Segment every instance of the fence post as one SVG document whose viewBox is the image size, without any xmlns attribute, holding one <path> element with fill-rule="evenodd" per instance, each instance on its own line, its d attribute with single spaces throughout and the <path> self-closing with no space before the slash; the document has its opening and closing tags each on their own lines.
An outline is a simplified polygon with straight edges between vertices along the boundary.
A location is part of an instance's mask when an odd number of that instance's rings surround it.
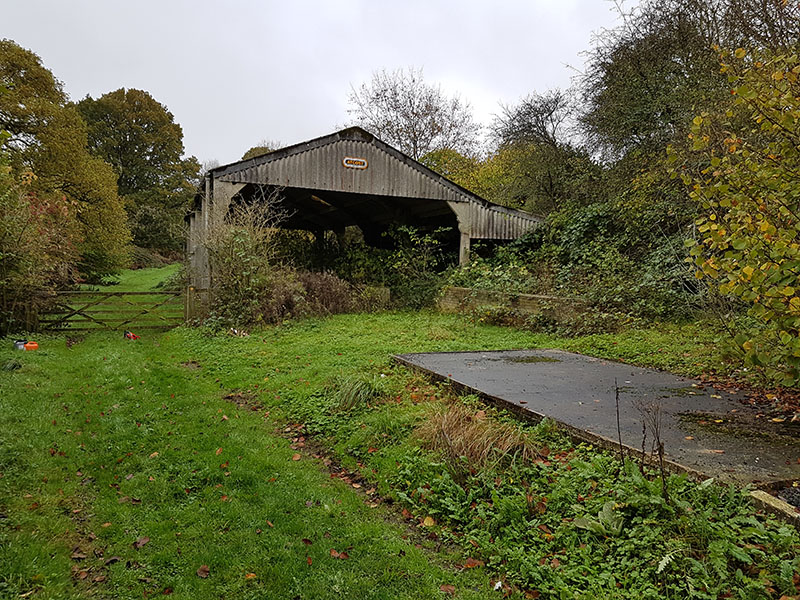
<svg viewBox="0 0 800 600">
<path fill-rule="evenodd" d="M 196 310 L 195 306 L 196 298 L 196 291 L 194 286 L 188 286 L 186 290 L 185 299 L 185 303 L 184 310 L 185 320 L 188 321 L 194 318 Z"/>
</svg>

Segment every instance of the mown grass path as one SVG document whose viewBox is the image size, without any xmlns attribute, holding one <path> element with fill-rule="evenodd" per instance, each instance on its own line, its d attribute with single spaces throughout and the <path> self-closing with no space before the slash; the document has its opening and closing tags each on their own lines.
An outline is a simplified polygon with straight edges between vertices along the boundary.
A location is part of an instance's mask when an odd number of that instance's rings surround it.
<svg viewBox="0 0 800 600">
<path fill-rule="evenodd" d="M 483 597 L 491 592 L 488 575 L 472 572 L 459 574 L 447 567 L 448 557 L 436 558 L 406 539 L 408 531 L 385 520 L 382 507 L 370 509 L 361 493 L 329 477 L 313 459 L 292 460 L 295 453 L 263 414 L 239 408 L 222 398 L 231 389 L 250 389 L 265 398 L 316 385 L 333 373 L 363 369 L 373 362 L 387 362 L 389 352 L 436 346 L 463 347 L 520 344 L 526 337 L 502 329 L 465 327 L 458 337 L 423 318 L 389 315 L 363 318 L 354 316 L 270 330 L 251 338 L 205 337 L 197 331 L 181 330 L 132 342 L 110 334 L 94 334 L 68 348 L 63 337 L 42 338 L 40 352 L 21 354 L 3 345 L 0 361 L 18 360 L 22 367 L 0 375 L 0 596 L 13 598 L 32 591 L 36 598 L 103 597 L 131 598 L 171 591 L 175 597 L 366 598 L 442 598 L 441 585 L 456 584 L 461 597 Z M 347 551 L 349 559 L 333 559 L 330 550 Z M 196 573 L 207 564 L 207 579 Z"/>
</svg>

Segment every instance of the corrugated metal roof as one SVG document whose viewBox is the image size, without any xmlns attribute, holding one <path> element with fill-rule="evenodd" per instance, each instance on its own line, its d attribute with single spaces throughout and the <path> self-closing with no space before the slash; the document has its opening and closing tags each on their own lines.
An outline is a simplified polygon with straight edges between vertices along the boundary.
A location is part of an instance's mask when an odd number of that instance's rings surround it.
<svg viewBox="0 0 800 600">
<path fill-rule="evenodd" d="M 506 230 L 500 239 L 509 239 L 522 235 L 520 229 L 529 229 L 543 220 L 532 215 L 489 202 L 412 159 L 361 128 L 352 127 L 335 133 L 252 158 L 221 166 L 211 171 L 213 178 L 232 183 L 245 183 L 393 197 L 428 199 L 448 202 L 471 203 L 482 210 L 471 211 L 477 219 L 488 219 L 496 225 L 487 224 L 474 234 L 479 237 Z M 367 165 L 366 169 L 348 168 L 342 163 L 345 158 L 364 159 Z M 508 230 L 509 226 L 517 232 L 515 236 Z"/>
</svg>

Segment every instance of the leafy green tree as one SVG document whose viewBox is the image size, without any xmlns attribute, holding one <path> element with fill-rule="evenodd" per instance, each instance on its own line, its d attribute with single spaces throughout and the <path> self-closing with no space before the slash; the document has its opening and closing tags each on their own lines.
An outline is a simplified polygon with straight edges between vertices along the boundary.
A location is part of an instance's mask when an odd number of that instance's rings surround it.
<svg viewBox="0 0 800 600">
<path fill-rule="evenodd" d="M 473 178 L 480 164 L 478 159 L 463 154 L 455 150 L 447 148 L 443 148 L 430 152 L 419 159 L 421 163 L 434 171 L 467 189 L 471 190 L 474 183 Z"/>
<path fill-rule="evenodd" d="M 76 236 L 80 270 L 84 275 L 95 279 L 114 272 L 127 263 L 129 234 L 122 204 L 118 196 L 114 174 L 107 163 L 90 155 L 87 149 L 86 125 L 76 110 L 67 104 L 62 85 L 42 64 L 38 56 L 9 40 L 0 40 L 0 85 L 4 91 L 0 96 L 0 129 L 8 132 L 8 160 L 16 178 L 25 173 L 33 174 L 29 187 L 30 193 L 45 199 L 62 198 L 75 206 L 74 217 L 78 224 Z"/>
<path fill-rule="evenodd" d="M 694 118 L 690 135 L 695 155 L 677 171 L 688 185 L 702 212 L 696 223 L 700 238 L 692 244 L 691 252 L 698 267 L 697 278 L 710 280 L 721 293 L 732 295 L 749 305 L 749 312 L 760 324 L 759 328 L 739 333 L 736 339 L 748 363 L 785 385 L 800 383 L 800 190 L 796 178 L 800 170 L 800 60 L 796 52 L 774 55 L 759 53 L 749 54 L 741 47 L 734 53 L 722 52 L 722 70 L 733 90 L 733 106 L 725 111 L 702 114 Z M 673 151 L 673 159 L 678 161 L 681 155 Z M 693 172 L 692 164 L 700 164 Z"/>
<path fill-rule="evenodd" d="M 260 141 L 258 145 L 252 147 L 242 156 L 241 160 L 244 160 L 270 153 L 284 146 L 282 143 L 278 141 L 264 139 Z"/>
<path fill-rule="evenodd" d="M 597 36 L 594 46 L 588 53 L 587 68 L 581 82 L 584 109 L 581 117 L 584 133 L 596 148 L 603 151 L 613 160 L 635 151 L 645 163 L 651 157 L 660 155 L 667 144 L 685 138 L 691 118 L 699 111 L 725 101 L 729 91 L 724 76 L 720 75 L 715 45 L 725 48 L 746 47 L 777 50 L 795 45 L 800 38 L 800 4 L 781 0 L 645 0 L 629 11 L 621 11 L 622 25 Z"/>
<path fill-rule="evenodd" d="M 123 197 L 135 243 L 150 248 L 173 250 L 180 248 L 182 243 L 182 219 L 192 200 L 199 178 L 200 165 L 194 157 L 181 158 L 184 151 L 182 130 L 166 107 L 142 90 L 122 88 L 106 94 L 95 100 L 88 96 L 76 105 L 88 125 L 89 146 L 93 154 L 109 163 L 116 174 L 119 193 Z"/>
</svg>

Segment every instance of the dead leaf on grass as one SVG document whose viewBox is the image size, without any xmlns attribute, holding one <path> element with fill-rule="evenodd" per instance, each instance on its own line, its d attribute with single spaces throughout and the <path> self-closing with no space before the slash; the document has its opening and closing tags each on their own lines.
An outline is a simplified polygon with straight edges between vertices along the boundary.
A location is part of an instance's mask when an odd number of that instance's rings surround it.
<svg viewBox="0 0 800 600">
<path fill-rule="evenodd" d="M 445 585 L 441 585 L 439 589 L 443 592 L 451 596 L 454 596 L 456 590 L 455 586 L 448 584 L 443 584 Z"/>
<path fill-rule="evenodd" d="M 71 558 L 74 560 L 83 560 L 87 558 L 87 555 L 79 548 L 75 548 L 71 554 Z"/>
<path fill-rule="evenodd" d="M 133 544 L 134 549 L 140 549 L 150 541 L 150 538 L 146 536 L 137 539 Z"/>
<path fill-rule="evenodd" d="M 221 447 L 217 449 L 215 453 L 216 455 L 220 455 L 222 453 L 223 449 Z"/>
<path fill-rule="evenodd" d="M 465 561 L 464 566 L 466 568 L 474 568 L 484 566 L 485 563 L 483 561 L 473 558 L 470 557 Z"/>
<path fill-rule="evenodd" d="M 298 461 L 301 459 L 301 455 L 298 453 L 297 453 L 293 455 L 292 458 L 293 461 Z"/>
<path fill-rule="evenodd" d="M 208 566 L 206 565 L 202 565 L 196 572 L 197 576 L 201 578 L 208 578 L 210 571 Z"/>
<path fill-rule="evenodd" d="M 435 525 L 435 520 L 430 516 L 426 516 L 421 524 L 425 527 L 431 527 Z"/>
</svg>

